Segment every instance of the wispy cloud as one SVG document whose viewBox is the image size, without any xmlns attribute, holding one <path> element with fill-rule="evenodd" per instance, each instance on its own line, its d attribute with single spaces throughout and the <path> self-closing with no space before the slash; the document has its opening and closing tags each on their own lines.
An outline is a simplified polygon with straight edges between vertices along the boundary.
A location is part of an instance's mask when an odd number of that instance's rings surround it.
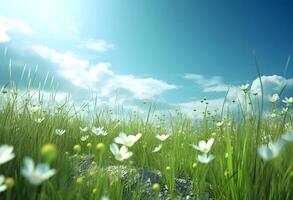
<svg viewBox="0 0 293 200">
<path fill-rule="evenodd" d="M 149 77 L 150 78 L 142 78 L 129 74 L 125 75 L 121 74 L 117 74 L 111 70 L 111 64 L 109 63 L 102 62 L 92 65 L 85 59 L 79 57 L 71 51 L 68 51 L 63 53 L 42 45 L 37 45 L 33 47 L 34 52 L 43 58 L 46 59 L 59 66 L 59 73 L 72 82 L 73 84 L 82 88 L 86 88 L 98 93 L 103 97 L 114 98 L 112 97 L 142 99 L 151 99 L 162 94 L 166 91 L 177 88 L 177 86 L 172 84 L 167 83 L 164 81 Z"/>
<path fill-rule="evenodd" d="M 203 75 L 199 74 L 187 74 L 183 77 L 189 80 L 191 80 L 201 88 L 205 92 L 227 92 L 229 85 L 225 84 L 222 79 L 222 78 L 218 76 L 214 76 L 210 78 L 204 77 Z"/>
<path fill-rule="evenodd" d="M 114 48 L 114 44 L 106 42 L 105 40 L 88 40 L 84 42 L 81 45 L 81 47 L 90 49 L 96 52 L 105 52 L 110 50 Z"/>
<path fill-rule="evenodd" d="M 20 32 L 26 34 L 32 33 L 32 31 L 30 27 L 23 22 L 18 20 L 8 18 L 4 16 L 0 16 L 0 43 L 9 42 L 11 39 L 10 35 L 8 33 L 13 31 Z"/>
</svg>

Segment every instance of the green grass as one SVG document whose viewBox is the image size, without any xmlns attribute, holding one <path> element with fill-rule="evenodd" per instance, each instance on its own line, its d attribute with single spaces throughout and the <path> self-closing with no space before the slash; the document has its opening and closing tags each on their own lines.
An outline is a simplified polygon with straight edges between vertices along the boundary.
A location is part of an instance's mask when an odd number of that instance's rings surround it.
<svg viewBox="0 0 293 200">
<path fill-rule="evenodd" d="M 246 108 L 250 105 L 239 105 L 239 113 L 243 113 L 239 119 L 231 113 L 223 112 L 225 124 L 220 128 L 215 125 L 217 121 L 222 120 L 221 116 L 212 116 L 206 112 L 202 120 L 192 120 L 178 110 L 172 114 L 152 114 L 152 107 L 147 117 L 139 116 L 139 113 L 131 113 L 119 114 L 121 119 L 117 120 L 117 111 L 104 109 L 94 115 L 86 114 L 91 110 L 77 111 L 68 103 L 58 109 L 51 102 L 49 112 L 49 106 L 45 106 L 46 100 L 42 100 L 44 105 L 40 111 L 34 113 L 29 110 L 31 99 L 24 95 L 14 95 L 8 94 L 0 94 L 0 144 L 6 144 L 13 145 L 16 158 L 0 166 L 0 174 L 14 178 L 15 186 L 0 194 L 0 199 L 52 199 L 56 200 L 97 199 L 104 195 L 115 200 L 122 199 L 122 195 L 131 195 L 127 198 L 138 199 L 142 191 L 139 184 L 133 189 L 126 188 L 118 176 L 110 176 L 102 170 L 111 165 L 124 165 L 133 169 L 159 170 L 169 189 L 173 192 L 175 177 L 187 177 L 193 181 L 193 193 L 198 195 L 208 193 L 212 199 L 293 199 L 293 143 L 287 143 L 283 152 L 275 159 L 265 162 L 257 155 L 257 147 L 279 138 L 284 132 L 292 130 L 292 112 L 272 118 L 263 116 L 255 105 L 253 112 Z M 58 157 L 51 163 L 51 167 L 57 170 L 57 174 L 39 186 L 32 186 L 20 173 L 24 157 L 29 156 L 37 162 L 43 161 L 40 151 L 43 145 L 49 143 L 57 145 Z M 130 159 L 120 162 L 116 161 L 110 151 L 109 146 L 121 131 L 130 134 L 143 133 L 142 138 L 133 146 L 128 149 L 134 154 Z M 97 165 L 96 169 L 91 175 L 91 182 L 85 176 L 79 184 L 80 177 L 74 177 L 73 185 L 69 187 L 67 183 L 74 170 L 71 161 L 72 156 L 81 157 L 90 154 L 95 154 L 95 161 L 91 165 Z M 207 164 L 199 163 L 195 158 L 200 153 L 192 148 L 190 144 L 196 144 L 201 140 L 206 140 L 212 137 L 216 139 L 210 151 L 216 158 Z M 82 134 L 79 127 L 92 126 L 102 126 L 110 133 L 104 137 L 99 137 L 89 132 L 90 137 L 85 143 L 80 140 Z M 170 132 L 171 136 L 163 144 L 162 150 L 155 154 L 151 151 L 161 142 L 154 137 L 159 133 L 165 133 Z M 104 143 L 106 148 L 103 153 L 94 147 L 99 143 Z M 81 144 L 81 152 L 76 155 L 72 147 L 77 144 Z M 55 129 L 65 129 L 66 133 L 60 137 L 55 134 Z M 45 117 L 44 121 L 39 124 L 34 121 L 38 117 Z M 92 148 L 87 147 L 88 142 L 92 144 Z M 254 98 L 247 94 L 246 99 Z M 233 103 L 226 101 L 226 106 Z M 227 152 L 229 157 L 224 157 Z"/>
</svg>

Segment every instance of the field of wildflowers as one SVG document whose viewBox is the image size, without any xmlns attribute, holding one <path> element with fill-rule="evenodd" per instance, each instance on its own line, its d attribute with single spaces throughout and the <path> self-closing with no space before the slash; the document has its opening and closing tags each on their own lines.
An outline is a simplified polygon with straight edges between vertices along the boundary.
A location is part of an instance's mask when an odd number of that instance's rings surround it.
<svg viewBox="0 0 293 200">
<path fill-rule="evenodd" d="M 293 130 L 292 110 L 293 96 L 281 100 L 278 94 L 274 94 L 270 99 L 272 106 L 271 113 L 264 113 L 261 106 L 251 108 L 249 102 L 252 98 L 262 95 L 249 90 L 249 84 L 241 86 L 243 96 L 247 101 L 238 103 L 240 117 L 228 112 L 223 112 L 219 115 L 213 115 L 208 110 L 208 99 L 202 99 L 203 105 L 207 107 L 201 120 L 190 119 L 179 110 L 172 114 L 158 114 L 139 117 L 136 112 L 122 116 L 115 115 L 115 111 L 107 109 L 101 110 L 93 115 L 87 115 L 81 114 L 68 104 L 45 106 L 40 91 L 38 104 L 31 104 L 30 92 L 20 95 L 17 91 L 2 87 L 0 95 L 0 199 L 6 200 L 13 199 L 51 199 L 58 200 L 95 199 L 110 200 L 127 199 L 270 199 L 293 199 Z M 262 105 L 261 98 L 257 98 L 258 105 Z M 91 110 L 85 110 L 86 114 Z M 224 102 L 228 104 L 233 102 Z"/>
</svg>

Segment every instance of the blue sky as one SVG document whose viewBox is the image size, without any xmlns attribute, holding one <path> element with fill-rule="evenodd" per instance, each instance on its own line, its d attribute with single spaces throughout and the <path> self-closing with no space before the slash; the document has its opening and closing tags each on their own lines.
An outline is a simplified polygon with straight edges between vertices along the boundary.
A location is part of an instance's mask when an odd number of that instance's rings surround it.
<svg viewBox="0 0 293 200">
<path fill-rule="evenodd" d="M 50 72 L 59 83 L 60 92 L 71 92 L 78 101 L 84 100 L 80 96 L 87 98 L 90 90 L 96 92 L 102 102 L 112 102 L 117 97 L 122 100 L 125 104 L 134 105 L 141 101 L 152 99 L 167 107 L 177 105 L 186 106 L 187 110 L 196 105 L 201 98 L 206 97 L 217 105 L 222 99 L 228 87 L 232 87 L 231 99 L 238 95 L 237 90 L 241 84 L 249 83 L 253 89 L 258 89 L 255 80 L 257 76 L 252 52 L 254 50 L 268 89 L 267 96 L 279 90 L 283 85 L 288 84 L 284 96 L 293 96 L 293 66 L 289 65 L 286 75 L 282 74 L 288 57 L 293 51 L 293 2 L 288 0 L 272 1 L 239 1 L 225 0 L 221 1 L 201 0 L 172 1 L 168 0 L 157 1 L 153 0 L 144 1 L 128 0 L 121 1 L 113 0 L 85 0 L 81 1 L 57 0 L 9 0 L 1 3 L 0 12 L 0 50 L 4 52 L 7 47 L 7 52 L 5 56 L 1 52 L 0 77 L 3 85 L 8 79 L 7 66 L 10 58 L 12 60 L 13 68 L 16 80 L 21 73 L 24 63 L 31 67 L 39 64 L 38 75 L 39 81 L 44 80 L 45 73 Z"/>
</svg>

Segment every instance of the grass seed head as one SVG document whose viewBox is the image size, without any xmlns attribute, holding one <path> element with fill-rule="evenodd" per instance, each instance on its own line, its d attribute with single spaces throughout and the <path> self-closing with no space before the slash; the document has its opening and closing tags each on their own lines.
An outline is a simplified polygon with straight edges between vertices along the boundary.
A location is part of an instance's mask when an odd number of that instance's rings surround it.
<svg viewBox="0 0 293 200">
<path fill-rule="evenodd" d="M 80 153 L 81 151 L 81 146 L 79 144 L 75 144 L 77 145 L 74 145 L 73 149 L 76 153 Z"/>
<path fill-rule="evenodd" d="M 4 184 L 5 184 L 7 188 L 12 188 L 15 184 L 15 180 L 13 178 L 9 177 L 7 177 L 4 182 Z"/>
<path fill-rule="evenodd" d="M 96 145 L 96 149 L 99 151 L 104 151 L 105 150 L 105 146 L 104 143 L 99 143 Z"/>
<path fill-rule="evenodd" d="M 159 191 L 160 189 L 160 184 L 156 183 L 152 185 L 152 189 L 155 191 Z"/>
<path fill-rule="evenodd" d="M 57 148 L 55 144 L 46 144 L 42 146 L 41 151 L 41 155 L 45 160 L 45 161 L 49 163 L 56 159 L 57 155 Z"/>
</svg>

